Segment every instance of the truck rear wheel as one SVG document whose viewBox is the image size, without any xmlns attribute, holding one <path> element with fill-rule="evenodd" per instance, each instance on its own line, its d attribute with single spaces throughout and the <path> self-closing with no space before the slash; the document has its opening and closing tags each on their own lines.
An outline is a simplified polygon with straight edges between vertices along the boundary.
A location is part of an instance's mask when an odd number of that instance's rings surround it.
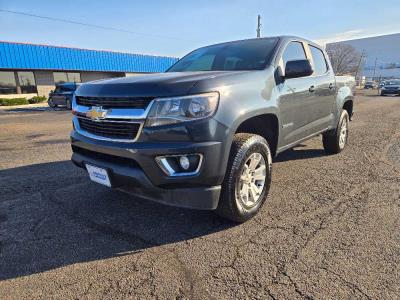
<svg viewBox="0 0 400 300">
<path fill-rule="evenodd" d="M 342 112 L 336 129 L 327 132 L 323 134 L 323 144 L 325 152 L 329 154 L 337 154 L 341 152 L 345 147 L 347 143 L 348 138 L 349 118 L 348 112 L 346 110 L 342 110 Z"/>
<path fill-rule="evenodd" d="M 223 217 L 236 222 L 244 222 L 250 219 L 260 210 L 266 199 L 270 186 L 271 181 L 272 159 L 271 152 L 267 141 L 262 137 L 258 135 L 245 133 L 239 133 L 234 136 L 226 173 L 218 206 L 216 212 Z"/>
</svg>

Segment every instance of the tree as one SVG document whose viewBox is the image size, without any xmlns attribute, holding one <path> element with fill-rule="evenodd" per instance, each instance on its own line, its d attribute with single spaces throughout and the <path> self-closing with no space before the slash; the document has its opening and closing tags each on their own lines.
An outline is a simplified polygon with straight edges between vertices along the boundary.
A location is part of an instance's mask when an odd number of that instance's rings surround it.
<svg viewBox="0 0 400 300">
<path fill-rule="evenodd" d="M 346 44 L 340 43 L 327 44 L 326 50 L 331 61 L 332 66 L 335 74 L 339 75 L 343 75 L 347 74 L 354 75 L 358 72 L 362 62 L 362 57 L 361 53 L 356 50 L 353 46 Z"/>
</svg>

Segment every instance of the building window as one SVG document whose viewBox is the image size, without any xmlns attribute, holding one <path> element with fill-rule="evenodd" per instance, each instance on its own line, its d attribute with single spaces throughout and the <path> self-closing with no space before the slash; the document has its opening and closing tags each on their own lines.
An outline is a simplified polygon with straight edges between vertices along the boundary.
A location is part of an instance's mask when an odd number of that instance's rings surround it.
<svg viewBox="0 0 400 300">
<path fill-rule="evenodd" d="M 0 94 L 15 94 L 17 93 L 17 89 L 14 72 L 8 72 L 0 71 Z"/>
<path fill-rule="evenodd" d="M 63 72 L 53 72 L 54 80 L 55 84 L 58 84 L 68 82 L 67 73 Z"/>
<path fill-rule="evenodd" d="M 59 84 L 69 82 L 81 83 L 80 73 L 74 72 L 53 72 L 54 80 L 55 84 Z"/>
<path fill-rule="evenodd" d="M 35 82 L 35 78 L 33 72 L 17 72 L 19 84 L 21 89 L 21 92 L 22 94 L 27 93 L 37 93 L 36 83 Z"/>
<path fill-rule="evenodd" d="M 69 72 L 68 74 L 67 72 L 68 82 L 71 82 L 80 83 L 81 81 L 80 73 L 75 73 Z"/>
</svg>

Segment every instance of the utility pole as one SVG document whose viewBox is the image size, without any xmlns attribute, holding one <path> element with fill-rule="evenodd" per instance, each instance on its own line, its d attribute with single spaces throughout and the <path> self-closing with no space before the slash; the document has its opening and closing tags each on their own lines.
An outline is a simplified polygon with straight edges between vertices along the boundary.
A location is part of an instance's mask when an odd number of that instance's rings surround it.
<svg viewBox="0 0 400 300">
<path fill-rule="evenodd" d="M 363 49 L 360 57 L 356 71 L 355 78 L 355 80 L 357 80 L 357 76 L 360 70 L 361 63 L 363 59 L 365 54 L 365 50 Z M 361 75 L 360 73 L 359 80 L 359 85 L 361 85 Z"/>
<path fill-rule="evenodd" d="M 256 29 L 257 33 L 257 38 L 260 38 L 261 36 L 261 17 L 262 16 L 258 15 L 257 20 L 257 31 Z"/>
<path fill-rule="evenodd" d="M 381 86 L 381 80 L 382 76 L 380 74 L 379 77 L 378 86 L 377 90 L 378 94 L 380 94 Z"/>
<path fill-rule="evenodd" d="M 378 60 L 377 56 L 375 59 L 374 70 L 373 74 L 372 81 L 374 81 L 375 77 L 377 62 L 377 58 Z"/>
</svg>

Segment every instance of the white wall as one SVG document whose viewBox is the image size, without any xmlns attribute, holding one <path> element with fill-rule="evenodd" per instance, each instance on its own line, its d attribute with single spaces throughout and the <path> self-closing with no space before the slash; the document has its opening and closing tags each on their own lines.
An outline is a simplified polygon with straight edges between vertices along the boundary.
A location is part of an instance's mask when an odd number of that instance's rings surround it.
<svg viewBox="0 0 400 300">
<path fill-rule="evenodd" d="M 149 73 L 125 73 L 125 75 L 126 77 L 135 76 L 147 74 L 151 74 Z"/>
<path fill-rule="evenodd" d="M 34 72 L 35 76 L 35 79 L 37 87 L 38 95 L 40 96 L 44 96 L 48 97 L 48 95 L 50 91 L 55 89 L 55 85 L 52 71 L 36 71 Z"/>
</svg>

